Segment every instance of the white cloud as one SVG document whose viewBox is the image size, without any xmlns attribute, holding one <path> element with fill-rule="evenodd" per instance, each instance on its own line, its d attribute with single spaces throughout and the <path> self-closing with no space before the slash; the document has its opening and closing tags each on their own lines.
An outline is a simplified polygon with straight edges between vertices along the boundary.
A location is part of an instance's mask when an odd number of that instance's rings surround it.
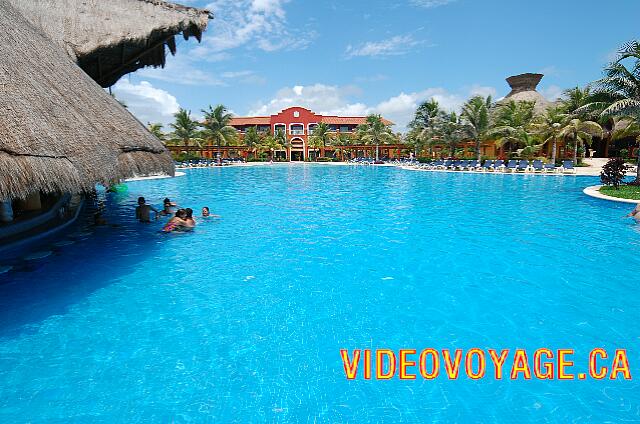
<svg viewBox="0 0 640 424">
<path fill-rule="evenodd" d="M 537 90 L 544 96 L 544 97 L 550 101 L 555 101 L 559 99 L 562 95 L 564 90 L 560 87 L 556 85 L 551 85 L 547 87 L 542 89 Z"/>
<path fill-rule="evenodd" d="M 359 88 L 352 86 L 335 86 L 320 84 L 314 84 L 316 85 L 287 87 L 282 89 L 277 92 L 273 99 L 256 104 L 248 114 L 251 115 L 266 115 L 277 112 L 288 107 L 298 105 L 307 107 L 318 113 L 325 114 L 340 114 L 363 115 L 367 113 L 367 108 L 364 104 L 358 103 L 350 103 L 348 99 L 362 94 Z"/>
<path fill-rule="evenodd" d="M 425 8 L 433 8 L 446 5 L 452 3 L 457 0 L 411 0 L 411 3 L 417 6 Z"/>
<path fill-rule="evenodd" d="M 227 86 L 233 80 L 234 83 L 240 82 L 246 84 L 263 84 L 266 82 L 265 78 L 250 70 L 232 71 L 223 71 L 219 75 L 212 71 L 203 71 L 188 55 L 169 59 L 164 69 L 158 68 L 145 68 L 138 71 L 137 75 L 144 78 L 148 78 L 177 84 L 193 86 Z"/>
<path fill-rule="evenodd" d="M 210 73 L 195 67 L 190 58 L 186 55 L 179 55 L 174 58 L 168 58 L 165 68 L 144 68 L 138 71 L 137 75 L 144 78 L 149 78 L 178 84 L 200 86 L 219 86 L 224 85 L 224 81 Z"/>
<path fill-rule="evenodd" d="M 202 59 L 214 58 L 219 59 L 222 52 L 241 47 L 255 47 L 266 52 L 285 49 L 302 49 L 307 47 L 310 42 L 316 35 L 314 31 L 308 30 L 303 33 L 290 30 L 284 6 L 290 0 L 237 0 L 233 1 L 221 0 L 216 0 L 205 7 L 215 13 L 216 18 L 210 29 L 205 32 L 202 44 L 192 50 L 193 54 Z"/>
<path fill-rule="evenodd" d="M 348 58 L 359 57 L 373 57 L 394 56 L 406 54 L 414 47 L 422 43 L 421 41 L 417 41 L 410 35 L 406 35 L 402 36 L 398 35 L 385 40 L 365 43 L 359 46 L 348 45 L 345 53 Z"/>
<path fill-rule="evenodd" d="M 497 95 L 497 91 L 494 87 L 484 86 L 473 84 L 470 89 L 469 94 L 472 96 L 481 96 L 485 97 L 488 96 L 492 96 L 493 99 L 495 99 Z"/>
<path fill-rule="evenodd" d="M 358 87 L 352 86 L 336 86 L 320 84 L 316 85 L 287 87 L 279 90 L 271 100 L 254 105 L 247 115 L 268 115 L 292 106 L 303 106 L 321 114 L 352 116 L 364 116 L 371 113 L 379 113 L 396 124 L 394 128 L 397 131 L 405 131 L 408 124 L 413 118 L 414 112 L 420 103 L 432 98 L 436 99 L 440 104 L 442 108 L 448 111 L 457 111 L 469 96 L 479 94 L 495 94 L 496 90 L 492 87 L 472 86 L 469 91 L 462 93 L 452 93 L 442 88 L 428 88 L 421 91 L 398 94 L 373 105 L 368 105 L 356 100 L 362 93 Z"/>
<path fill-rule="evenodd" d="M 125 103 L 129 111 L 140 120 L 144 124 L 161 122 L 164 126 L 173 121 L 173 115 L 178 111 L 180 107 L 176 98 L 166 91 L 156 88 L 150 83 L 146 81 L 142 81 L 137 84 L 133 84 L 127 79 L 121 79 L 112 89 L 117 99 Z"/>
</svg>

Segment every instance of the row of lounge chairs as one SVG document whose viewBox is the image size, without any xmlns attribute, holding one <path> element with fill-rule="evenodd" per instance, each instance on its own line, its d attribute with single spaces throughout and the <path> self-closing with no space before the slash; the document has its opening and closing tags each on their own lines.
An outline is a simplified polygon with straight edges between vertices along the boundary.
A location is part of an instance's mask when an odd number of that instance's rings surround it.
<svg viewBox="0 0 640 424">
<path fill-rule="evenodd" d="M 218 166 L 217 160 L 213 159 L 203 159 L 201 160 L 194 160 L 182 162 L 176 162 L 175 166 L 179 168 L 190 168 L 207 167 Z M 222 160 L 222 165 L 229 165 L 237 163 L 244 163 L 244 160 L 240 158 L 226 158 Z"/>
<path fill-rule="evenodd" d="M 483 162 L 475 160 L 440 160 L 432 162 L 419 164 L 415 166 L 420 169 L 437 170 L 452 170 L 469 171 L 492 172 L 521 172 L 544 173 L 577 173 L 572 160 L 565 160 L 562 165 L 558 167 L 552 163 L 544 163 L 540 160 L 529 161 L 527 160 L 510 160 L 506 163 L 502 160 L 486 160 Z"/>
</svg>

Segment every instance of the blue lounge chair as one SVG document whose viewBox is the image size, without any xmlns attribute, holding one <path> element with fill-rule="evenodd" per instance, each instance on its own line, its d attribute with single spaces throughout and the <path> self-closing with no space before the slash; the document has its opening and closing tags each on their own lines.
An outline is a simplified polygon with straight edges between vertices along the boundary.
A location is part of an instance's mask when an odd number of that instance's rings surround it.
<svg viewBox="0 0 640 424">
<path fill-rule="evenodd" d="M 478 168 L 479 164 L 477 160 L 472 160 L 471 162 L 470 160 L 465 168 L 468 170 L 475 170 Z"/>
<path fill-rule="evenodd" d="M 544 169 L 548 174 L 548 172 L 555 173 L 557 172 L 557 169 L 554 163 L 548 163 L 544 165 Z"/>
<path fill-rule="evenodd" d="M 540 160 L 534 160 L 532 166 L 533 173 L 534 172 L 543 172 L 544 170 L 543 162 Z"/>
<path fill-rule="evenodd" d="M 480 167 L 483 171 L 488 171 L 493 169 L 494 160 L 485 160 L 484 164 Z"/>
<path fill-rule="evenodd" d="M 563 163 L 562 168 L 562 172 L 565 173 L 576 173 L 576 169 L 574 167 L 573 161 L 571 160 L 564 160 Z"/>
<path fill-rule="evenodd" d="M 525 172 L 529 170 L 529 167 L 530 165 L 528 160 L 520 160 L 516 168 L 516 172 L 517 171 Z"/>
<path fill-rule="evenodd" d="M 453 161 L 451 160 L 446 160 L 445 162 L 438 166 L 438 169 L 447 169 L 452 165 Z"/>
<path fill-rule="evenodd" d="M 459 162 L 455 167 L 455 169 L 459 170 L 463 170 L 468 166 L 469 162 L 468 160 L 461 160 L 463 161 L 459 161 Z"/>
<path fill-rule="evenodd" d="M 504 162 L 503 160 L 496 160 L 492 168 L 494 172 L 497 171 L 504 171 L 505 167 Z"/>
<path fill-rule="evenodd" d="M 455 170 L 461 162 L 460 160 L 455 160 L 446 168 L 450 169 Z"/>
<path fill-rule="evenodd" d="M 505 171 L 508 171 L 515 172 L 518 165 L 518 164 L 516 160 L 509 160 L 508 164 L 506 166 Z"/>
</svg>

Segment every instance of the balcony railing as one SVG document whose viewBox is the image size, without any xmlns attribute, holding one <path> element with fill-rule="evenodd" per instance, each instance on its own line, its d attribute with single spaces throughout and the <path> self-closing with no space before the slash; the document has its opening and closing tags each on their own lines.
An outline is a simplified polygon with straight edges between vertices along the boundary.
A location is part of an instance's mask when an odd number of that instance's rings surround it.
<svg viewBox="0 0 640 424">
<path fill-rule="evenodd" d="M 291 130 L 290 133 L 290 135 L 304 135 L 304 130 Z"/>
</svg>

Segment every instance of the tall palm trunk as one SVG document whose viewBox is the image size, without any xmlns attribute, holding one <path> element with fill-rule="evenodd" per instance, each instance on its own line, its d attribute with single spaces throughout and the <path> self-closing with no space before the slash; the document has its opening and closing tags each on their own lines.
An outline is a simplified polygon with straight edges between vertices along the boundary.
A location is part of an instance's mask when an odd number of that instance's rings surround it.
<svg viewBox="0 0 640 424">
<path fill-rule="evenodd" d="M 576 140 L 575 143 L 573 155 L 573 160 L 574 166 L 577 165 L 578 149 L 578 140 Z"/>
<path fill-rule="evenodd" d="M 557 140 L 554 136 L 552 146 L 552 164 L 554 164 L 555 165 L 557 157 Z"/>
<path fill-rule="evenodd" d="M 379 146 L 380 145 L 376 144 L 376 157 L 375 159 L 377 163 L 379 160 Z"/>
<path fill-rule="evenodd" d="M 481 144 L 478 138 L 476 141 L 476 142 L 477 161 L 480 162 L 481 162 Z"/>
</svg>

